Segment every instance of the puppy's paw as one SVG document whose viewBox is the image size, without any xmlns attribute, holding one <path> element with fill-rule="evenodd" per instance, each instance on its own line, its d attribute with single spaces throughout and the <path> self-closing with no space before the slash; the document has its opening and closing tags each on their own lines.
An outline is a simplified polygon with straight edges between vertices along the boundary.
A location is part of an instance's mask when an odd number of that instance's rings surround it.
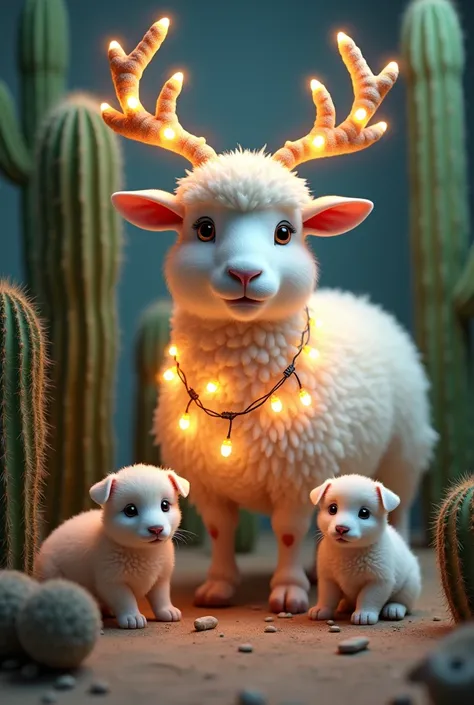
<svg viewBox="0 0 474 705">
<path fill-rule="evenodd" d="M 379 615 L 376 611 L 362 610 L 357 610 L 352 613 L 351 620 L 352 624 L 359 625 L 372 625 L 377 623 L 379 619 Z"/>
<path fill-rule="evenodd" d="M 393 603 L 387 603 L 382 610 L 381 614 L 381 618 L 387 620 L 396 621 L 403 620 L 407 612 L 407 607 L 399 603 L 391 602 Z"/>
<path fill-rule="evenodd" d="M 177 608 L 170 604 L 155 610 L 154 613 L 157 621 L 168 622 L 176 622 L 181 620 L 181 611 Z"/>
<path fill-rule="evenodd" d="M 145 616 L 137 612 L 132 614 L 121 614 L 117 616 L 117 621 L 120 628 L 125 629 L 141 629 L 146 627 L 147 621 Z"/>
<path fill-rule="evenodd" d="M 322 605 L 318 605 L 318 604 L 308 610 L 308 615 L 311 620 L 326 620 L 331 619 L 334 615 L 334 611 L 331 609 Z"/>
</svg>

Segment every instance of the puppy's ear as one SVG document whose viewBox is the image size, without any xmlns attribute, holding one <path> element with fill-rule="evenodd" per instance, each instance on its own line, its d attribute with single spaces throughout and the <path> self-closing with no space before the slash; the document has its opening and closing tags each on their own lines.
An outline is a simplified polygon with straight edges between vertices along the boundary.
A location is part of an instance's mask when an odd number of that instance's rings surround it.
<svg viewBox="0 0 474 705">
<path fill-rule="evenodd" d="M 177 493 L 185 498 L 189 495 L 190 487 L 190 483 L 185 479 L 179 476 L 173 471 L 168 471 L 168 476 L 173 486 Z"/>
<path fill-rule="evenodd" d="M 310 499 L 315 506 L 316 506 L 321 502 L 331 485 L 331 482 L 328 478 L 324 483 L 317 487 L 313 489 L 310 493 Z"/>
<path fill-rule="evenodd" d="M 92 500 L 101 506 L 105 505 L 109 499 L 112 493 L 114 485 L 116 481 L 114 474 L 110 474 L 103 479 L 99 482 L 95 484 L 90 488 L 89 493 Z"/>
<path fill-rule="evenodd" d="M 401 502 L 400 497 L 393 492 L 387 488 L 381 483 L 376 483 L 376 490 L 382 505 L 386 512 L 390 512 L 397 508 Z"/>
</svg>

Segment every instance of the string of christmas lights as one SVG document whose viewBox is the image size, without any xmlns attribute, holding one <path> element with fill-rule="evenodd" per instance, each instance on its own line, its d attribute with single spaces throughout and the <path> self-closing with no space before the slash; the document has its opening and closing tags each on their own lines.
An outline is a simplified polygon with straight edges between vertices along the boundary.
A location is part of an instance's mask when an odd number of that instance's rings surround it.
<svg viewBox="0 0 474 705">
<path fill-rule="evenodd" d="M 177 376 L 185 386 L 189 399 L 183 415 L 179 418 L 179 426 L 184 431 L 190 427 L 190 418 L 189 409 L 193 403 L 206 414 L 211 417 L 224 419 L 228 421 L 228 432 L 221 445 L 221 455 L 228 458 L 232 452 L 232 443 L 231 436 L 234 419 L 252 412 L 259 408 L 269 400 L 272 410 L 276 413 L 282 412 L 283 404 L 276 393 L 289 378 L 293 375 L 298 385 L 300 402 L 307 407 L 312 403 L 311 395 L 304 388 L 296 371 L 296 361 L 303 351 L 313 359 L 319 358 L 319 351 L 309 345 L 312 325 L 321 326 L 321 321 L 313 319 L 307 307 L 305 309 L 307 320 L 297 350 L 290 363 L 285 369 L 282 376 L 269 392 L 255 400 L 241 411 L 230 411 L 218 412 L 205 406 L 199 395 L 188 383 L 186 375 L 181 366 L 178 359 L 178 348 L 172 343 L 168 352 L 175 360 L 175 368 L 169 368 L 164 372 L 163 377 L 166 381 L 172 381 Z M 216 393 L 220 384 L 216 381 L 210 381 L 206 387 L 207 392 Z"/>
</svg>

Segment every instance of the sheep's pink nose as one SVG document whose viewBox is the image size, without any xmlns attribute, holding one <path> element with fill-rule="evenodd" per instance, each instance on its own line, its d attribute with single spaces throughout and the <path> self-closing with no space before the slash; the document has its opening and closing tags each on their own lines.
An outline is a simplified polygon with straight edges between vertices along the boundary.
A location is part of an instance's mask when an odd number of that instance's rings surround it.
<svg viewBox="0 0 474 705">
<path fill-rule="evenodd" d="M 244 270 L 229 268 L 228 271 L 229 275 L 234 278 L 241 282 L 244 287 L 246 287 L 252 279 L 256 278 L 262 274 L 262 270 Z"/>
<path fill-rule="evenodd" d="M 350 528 L 344 525 L 336 525 L 335 529 L 337 530 L 335 531 L 341 535 L 348 533 L 350 530 Z"/>
<path fill-rule="evenodd" d="M 161 534 L 163 530 L 163 526 L 150 526 L 152 527 L 148 527 L 148 531 L 153 535 L 155 535 L 157 536 Z"/>
</svg>

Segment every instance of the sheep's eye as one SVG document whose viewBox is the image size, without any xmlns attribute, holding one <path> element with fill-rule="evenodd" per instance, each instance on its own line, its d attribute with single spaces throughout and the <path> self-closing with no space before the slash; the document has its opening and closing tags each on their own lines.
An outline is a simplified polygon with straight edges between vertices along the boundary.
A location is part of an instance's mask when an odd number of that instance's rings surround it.
<svg viewBox="0 0 474 705">
<path fill-rule="evenodd" d="M 206 217 L 200 219 L 194 223 L 193 227 L 196 231 L 199 239 L 204 242 L 209 242 L 215 240 L 215 224 L 210 218 Z"/>
<path fill-rule="evenodd" d="M 289 243 L 292 235 L 296 231 L 291 224 L 285 221 L 278 224 L 275 230 L 274 236 L 274 240 L 275 244 L 281 245 L 285 245 Z"/>
<path fill-rule="evenodd" d="M 337 514 L 338 508 L 336 503 L 333 503 L 328 506 L 328 512 L 330 515 L 334 515 Z"/>
<path fill-rule="evenodd" d="M 161 510 L 164 512 L 169 512 L 170 508 L 170 502 L 167 500 L 163 500 L 161 503 Z"/>
<path fill-rule="evenodd" d="M 123 510 L 124 515 L 130 518 L 137 516 L 139 512 L 138 511 L 137 507 L 133 504 L 127 504 Z"/>
<path fill-rule="evenodd" d="M 367 508 L 363 507 L 359 510 L 358 516 L 360 519 L 367 520 L 370 516 L 370 512 Z"/>
</svg>

